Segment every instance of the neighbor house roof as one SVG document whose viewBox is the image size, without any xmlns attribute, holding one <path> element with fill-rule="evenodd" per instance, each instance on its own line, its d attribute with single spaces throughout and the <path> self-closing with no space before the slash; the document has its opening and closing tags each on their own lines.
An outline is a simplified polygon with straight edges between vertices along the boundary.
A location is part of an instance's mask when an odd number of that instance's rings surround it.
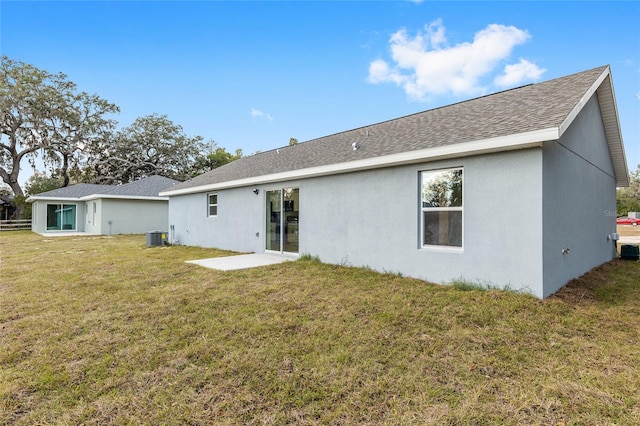
<svg viewBox="0 0 640 426">
<path fill-rule="evenodd" d="M 57 200 L 80 200 L 85 201 L 93 199 L 102 198 L 139 199 L 167 199 L 158 195 L 161 191 L 172 187 L 181 182 L 161 176 L 151 176 L 146 178 L 126 184 L 116 185 L 110 185 L 88 184 L 81 183 L 30 196 L 27 201 L 46 200 L 56 199 Z"/>
<path fill-rule="evenodd" d="M 485 153 L 539 146 L 544 142 L 559 139 L 591 97 L 597 93 L 618 186 L 628 186 L 628 174 L 609 66 L 604 66 L 572 75 L 521 87 L 367 126 L 242 158 L 166 190 L 160 194 L 169 196 L 215 190 L 225 188 L 303 178 Z"/>
</svg>

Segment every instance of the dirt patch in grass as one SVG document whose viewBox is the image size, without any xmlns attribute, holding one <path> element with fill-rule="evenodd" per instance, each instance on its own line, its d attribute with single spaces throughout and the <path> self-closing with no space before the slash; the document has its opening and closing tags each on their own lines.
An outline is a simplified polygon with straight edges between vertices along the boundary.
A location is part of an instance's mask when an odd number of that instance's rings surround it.
<svg viewBox="0 0 640 426">
<path fill-rule="evenodd" d="M 616 259 L 612 261 L 599 266 L 578 278 L 572 280 L 549 298 L 561 300 L 573 305 L 588 302 L 624 303 L 628 297 L 636 296 L 640 289 L 640 275 L 638 271 L 640 267 L 640 262 Z"/>
<path fill-rule="evenodd" d="M 572 280 L 549 298 L 556 299 L 564 301 L 570 304 L 579 304 L 583 302 L 592 302 L 597 300 L 596 294 L 598 290 L 610 285 L 609 275 L 612 264 L 604 264 L 591 270 L 578 278 Z M 617 263 L 621 261 L 613 261 Z"/>
<path fill-rule="evenodd" d="M 557 299 L 573 305 L 588 302 L 598 302 L 623 303 L 626 298 L 636 294 L 640 286 L 640 276 L 637 272 L 640 267 L 640 262 L 617 259 L 597 267 L 580 277 L 572 280 L 550 298 Z M 617 232 L 622 236 L 640 236 L 640 227 L 627 225 L 617 225 Z"/>
</svg>

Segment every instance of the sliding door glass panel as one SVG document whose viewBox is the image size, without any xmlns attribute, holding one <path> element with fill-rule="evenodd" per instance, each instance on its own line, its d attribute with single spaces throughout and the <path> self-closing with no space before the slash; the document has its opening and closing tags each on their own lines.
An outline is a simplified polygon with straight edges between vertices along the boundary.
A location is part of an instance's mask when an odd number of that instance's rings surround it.
<svg viewBox="0 0 640 426">
<path fill-rule="evenodd" d="M 61 206 L 56 204 L 47 204 L 47 230 L 61 230 L 61 216 L 59 212 Z"/>
<path fill-rule="evenodd" d="M 61 213 L 62 217 L 62 230 L 76 230 L 76 205 L 62 205 L 62 209 Z"/>
<path fill-rule="evenodd" d="M 281 251 L 281 213 L 282 209 L 281 202 L 282 195 L 280 190 L 268 191 L 266 193 L 266 250 Z"/>
<path fill-rule="evenodd" d="M 298 241 L 299 233 L 299 188 L 286 188 L 283 190 L 284 206 L 284 226 L 285 230 L 284 235 L 284 246 L 283 251 L 293 253 L 297 253 L 299 249 Z"/>
</svg>

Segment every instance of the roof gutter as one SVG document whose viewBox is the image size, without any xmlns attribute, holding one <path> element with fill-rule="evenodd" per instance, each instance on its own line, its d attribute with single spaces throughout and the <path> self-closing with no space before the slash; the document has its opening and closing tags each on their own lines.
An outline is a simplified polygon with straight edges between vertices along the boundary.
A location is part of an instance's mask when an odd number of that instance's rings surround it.
<svg viewBox="0 0 640 426">
<path fill-rule="evenodd" d="M 40 197 L 36 195 L 28 197 L 26 201 L 30 203 L 37 201 L 67 201 L 71 202 L 88 201 L 99 199 L 111 199 L 134 200 L 143 200 L 164 201 L 168 201 L 168 197 L 156 196 L 131 196 L 117 195 L 95 194 L 85 196 L 76 198 L 72 197 Z"/>
<path fill-rule="evenodd" d="M 151 196 L 136 196 L 114 195 L 110 195 L 93 194 L 78 199 L 82 201 L 87 201 L 99 199 L 111 199 L 134 200 L 148 200 L 163 201 L 167 201 L 169 197 Z"/>
<path fill-rule="evenodd" d="M 34 195 L 27 198 L 25 201 L 29 203 L 32 203 L 36 201 L 66 201 L 75 202 L 79 201 L 79 198 L 65 197 L 47 197 Z"/>
</svg>

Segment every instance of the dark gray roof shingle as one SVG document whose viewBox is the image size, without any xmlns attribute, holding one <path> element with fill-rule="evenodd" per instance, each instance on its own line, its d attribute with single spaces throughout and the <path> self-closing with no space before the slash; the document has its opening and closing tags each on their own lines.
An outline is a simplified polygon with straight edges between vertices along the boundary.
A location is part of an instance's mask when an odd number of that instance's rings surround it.
<svg viewBox="0 0 640 426">
<path fill-rule="evenodd" d="M 164 190 L 171 189 L 180 182 L 172 179 L 161 176 L 151 176 L 140 180 L 120 185 L 110 185 L 88 184 L 81 183 L 34 195 L 33 198 L 45 197 L 50 198 L 81 198 L 94 195 L 137 197 L 157 197 L 160 192 Z"/>
<path fill-rule="evenodd" d="M 110 186 L 106 185 L 90 184 L 81 183 L 37 194 L 32 197 L 70 198 L 80 198 L 94 194 L 107 193 L 110 191 Z"/>
<path fill-rule="evenodd" d="M 162 176 L 151 176 L 146 178 L 136 181 L 121 185 L 112 186 L 112 190 L 108 195 L 129 196 L 145 196 L 156 197 L 162 191 L 171 188 L 175 185 L 179 184 L 181 182 Z"/>
<path fill-rule="evenodd" d="M 529 85 L 371 125 L 245 157 L 175 186 L 171 190 L 182 190 L 229 181 L 340 163 L 457 144 L 467 142 L 551 128 L 560 126 L 591 86 L 608 67 L 605 66 L 544 82 Z M 356 150 L 350 148 L 355 141 L 360 147 Z"/>
</svg>

